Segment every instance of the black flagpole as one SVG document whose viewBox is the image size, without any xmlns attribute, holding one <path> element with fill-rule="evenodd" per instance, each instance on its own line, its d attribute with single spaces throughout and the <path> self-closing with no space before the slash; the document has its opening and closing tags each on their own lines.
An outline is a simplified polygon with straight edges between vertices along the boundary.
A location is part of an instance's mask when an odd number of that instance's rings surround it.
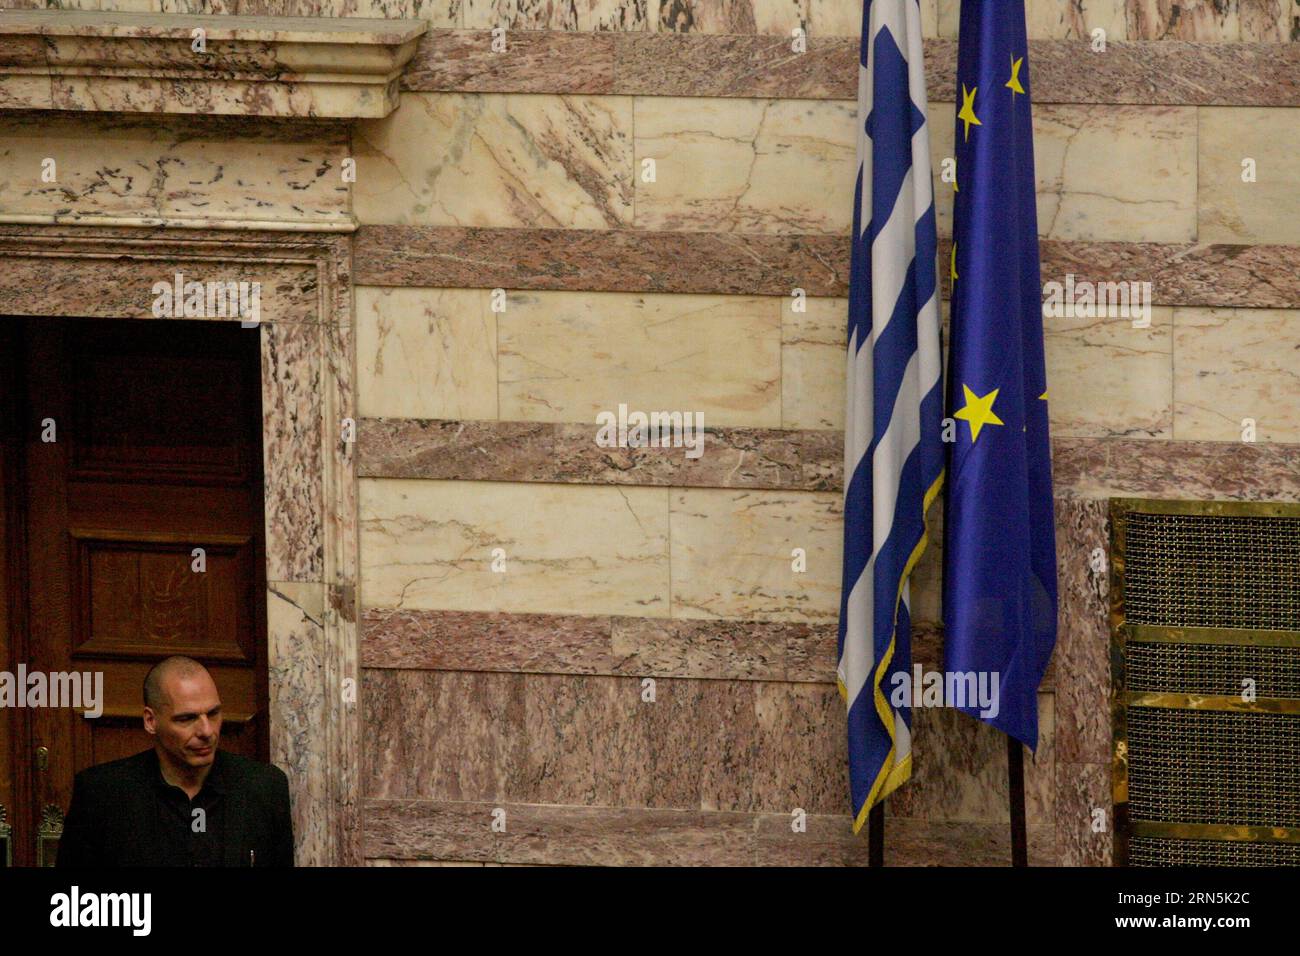
<svg viewBox="0 0 1300 956">
<path fill-rule="evenodd" d="M 884 835 L 885 816 L 883 799 L 872 807 L 868 815 L 869 867 L 883 867 Z"/>
<path fill-rule="evenodd" d="M 1019 740 L 1009 734 L 1006 736 L 1007 744 L 1012 867 L 1027 867 L 1027 841 L 1024 782 L 1023 755 L 1023 746 Z"/>
</svg>

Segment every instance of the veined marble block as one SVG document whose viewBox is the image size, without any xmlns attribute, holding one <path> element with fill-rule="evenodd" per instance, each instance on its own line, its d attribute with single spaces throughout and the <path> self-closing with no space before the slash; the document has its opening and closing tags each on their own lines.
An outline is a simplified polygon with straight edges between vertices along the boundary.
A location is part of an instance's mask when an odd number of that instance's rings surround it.
<svg viewBox="0 0 1300 956">
<path fill-rule="evenodd" d="M 1133 326 L 1148 319 L 1128 317 L 1044 317 L 1044 331 L 1051 430 L 1055 437 L 1104 437 L 1173 438 L 1173 414 L 1172 309 L 1164 307 L 1152 308 L 1147 328 Z"/>
<path fill-rule="evenodd" d="M 365 606 L 660 616 L 669 614 L 668 489 L 632 488 L 478 482 L 362 479 L 360 490 L 361 592 Z"/>
<path fill-rule="evenodd" d="M 497 315 L 500 355 L 500 417 L 505 420 L 593 422 L 601 412 L 615 412 L 620 404 L 642 412 L 664 411 L 702 414 L 706 426 L 779 426 L 781 415 L 781 336 L 779 303 L 769 297 L 668 295 L 611 293 L 519 292 L 507 296 L 505 310 Z"/>
<path fill-rule="evenodd" d="M 360 412 L 367 417 L 491 419 L 498 418 L 497 351 L 497 316 L 490 309 L 490 290 L 395 288 L 357 288 L 356 299 Z"/>
<path fill-rule="evenodd" d="M 842 497 L 834 493 L 786 493 L 690 489 L 671 492 L 672 557 L 672 616 L 682 618 L 716 617 L 815 622 L 837 619 L 839 610 L 842 543 Z"/>
<path fill-rule="evenodd" d="M 1199 236 L 1200 242 L 1300 244 L 1300 189 L 1295 158 L 1300 147 L 1300 108 L 1203 108 L 1199 110 Z"/>
<path fill-rule="evenodd" d="M 397 111 L 383 121 L 360 121 L 355 128 L 357 175 L 354 208 L 360 220 L 369 223 L 528 227 L 609 228 L 630 225 L 632 217 L 632 100 L 626 97 L 407 93 Z"/>
<path fill-rule="evenodd" d="M 1241 442 L 1248 433 L 1258 442 L 1300 443 L 1300 311 L 1253 309 L 1177 309 L 1173 315 L 1174 433 L 1175 439 Z"/>
<path fill-rule="evenodd" d="M 782 302 L 781 418 L 783 428 L 842 429 L 844 424 L 845 380 L 847 353 L 846 340 L 848 316 L 848 300 L 841 298 L 805 298 L 800 300 L 787 296 Z M 796 311 L 796 302 L 802 307 L 802 311 Z"/>
<path fill-rule="evenodd" d="M 636 162 L 654 161 L 654 181 L 637 176 L 635 225 L 639 229 L 789 233 L 842 233 L 850 229 L 856 157 L 856 106 L 833 101 L 636 97 Z"/>
</svg>

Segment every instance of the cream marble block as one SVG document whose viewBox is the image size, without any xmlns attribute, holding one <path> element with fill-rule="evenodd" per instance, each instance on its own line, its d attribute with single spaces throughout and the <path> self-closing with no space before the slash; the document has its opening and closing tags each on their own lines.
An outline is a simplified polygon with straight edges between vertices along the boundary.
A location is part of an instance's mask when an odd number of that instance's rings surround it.
<svg viewBox="0 0 1300 956">
<path fill-rule="evenodd" d="M 811 23 L 807 33 L 816 37 L 837 36 L 860 37 L 862 26 L 863 0 L 810 0 L 810 15 Z M 926 38 L 938 37 L 938 0 L 920 0 L 922 36 Z"/>
<path fill-rule="evenodd" d="M 936 0 L 936 11 L 938 36 L 942 38 L 953 39 L 958 38 L 960 21 L 960 0 Z"/>
<path fill-rule="evenodd" d="M 771 233 L 803 232 L 844 233 L 852 225 L 855 152 L 852 141 L 856 121 L 854 105 L 835 101 L 636 98 L 637 160 L 655 159 L 655 182 L 637 181 L 636 228 Z M 1035 162 L 1040 235 L 1044 238 L 1142 242 L 1190 242 L 1196 239 L 1196 109 L 1167 107 L 1073 107 L 1046 105 L 1035 110 Z M 931 153 L 939 234 L 952 235 L 953 184 L 939 181 L 944 157 L 953 156 L 954 104 L 931 104 Z"/>
<path fill-rule="evenodd" d="M 1171 39 L 1205 41 L 1275 42 L 1288 40 L 1290 36 L 1290 18 L 1295 11 L 1294 0 L 1126 0 L 1130 37 L 1136 39 Z"/>
<path fill-rule="evenodd" d="M 378 18 L 389 19 L 414 18 L 428 20 L 434 28 L 452 28 L 460 26 L 460 0 L 56 0 L 46 0 L 45 7 L 63 9 L 95 9 L 107 12 L 153 12 L 208 15 L 259 15 Z M 22 4 L 22 0 L 0 0 L 0 7 Z"/>
<path fill-rule="evenodd" d="M 483 482 L 362 479 L 360 491 L 362 594 L 364 606 L 551 613 L 610 614 L 665 617 L 669 614 L 669 489 L 629 488 Z M 495 548 L 504 549 L 505 573 L 492 571 Z"/>
<path fill-rule="evenodd" d="M 1289 6 L 1293 0 L 1025 0 L 1027 35 L 1032 39 L 1078 39 L 1088 37 L 1094 28 L 1105 29 L 1108 41 L 1169 39 L 1207 41 L 1283 41 L 1289 38 Z M 957 39 L 959 23 L 959 0 L 939 0 L 939 36 Z"/>
<path fill-rule="evenodd" d="M 954 183 L 942 181 L 943 161 L 948 158 L 955 158 L 956 105 L 952 103 L 930 102 L 928 106 L 927 125 L 930 137 L 933 194 L 936 208 L 936 229 L 940 236 L 951 236 L 953 212 L 955 198 Z"/>
<path fill-rule="evenodd" d="M 815 0 L 753 0 L 754 24 L 756 34 L 790 37 L 795 29 L 802 29 L 806 35 L 814 32 L 812 28 L 812 5 Z M 697 3 L 697 9 L 704 10 L 721 8 L 725 5 L 714 5 L 703 3 Z M 853 6 L 852 0 L 847 0 L 847 6 Z M 727 29 L 716 32 L 732 32 Z"/>
<path fill-rule="evenodd" d="M 806 312 L 794 312 L 794 299 L 782 298 L 782 357 L 781 380 L 782 427 L 790 429 L 843 429 L 844 419 L 848 300 L 841 298 L 809 298 L 805 300 Z"/>
<path fill-rule="evenodd" d="M 1239 0 L 1134 0 L 1126 0 L 1130 28 L 1136 38 L 1155 39 L 1237 40 L 1240 36 Z"/>
<path fill-rule="evenodd" d="M 0 0 L 0 9 L 15 10 L 42 9 L 52 9 L 93 11 L 101 9 L 101 0 Z"/>
<path fill-rule="evenodd" d="M 1090 38 L 1091 31 L 1098 28 L 1105 29 L 1107 41 L 1124 40 L 1127 36 L 1126 13 L 1126 0 L 1025 0 L 1027 36 L 1031 39 L 1073 39 Z M 958 37 L 958 0 L 939 0 L 945 23 L 952 32 L 942 34 L 954 38 Z"/>
<path fill-rule="evenodd" d="M 329 722 L 326 679 L 325 584 L 272 581 L 267 586 L 267 646 L 272 750 L 271 762 L 285 771 L 290 781 L 297 865 L 325 864 L 328 860 L 330 821 L 328 817 L 329 754 L 313 744 L 314 731 Z"/>
<path fill-rule="evenodd" d="M 382 121 L 360 121 L 355 128 L 357 171 L 353 208 L 362 223 L 515 227 L 606 228 L 630 225 L 632 218 L 632 99 L 627 97 L 502 94 L 449 94 L 406 92 L 397 111 Z"/>
<path fill-rule="evenodd" d="M 1038 226 L 1040 237 L 1066 240 L 1184 242 L 1196 239 L 1197 138 L 1195 109 L 1171 107 L 1043 105 L 1034 108 L 1035 152 Z M 929 116 L 937 227 L 940 235 L 952 235 L 953 184 L 940 181 L 942 159 L 954 156 L 955 106 L 950 103 L 930 103 Z"/>
<path fill-rule="evenodd" d="M 1091 39 L 1092 30 L 1105 29 L 1107 42 L 1127 39 L 1126 0 L 1025 0 L 1027 36 L 1031 39 Z"/>
<path fill-rule="evenodd" d="M 360 414 L 365 417 L 453 419 L 496 419 L 498 415 L 497 388 L 497 318 L 489 306 L 490 290 L 358 287 L 356 291 Z"/>
<path fill-rule="evenodd" d="M 655 2 L 644 2 L 640 5 L 634 0 L 576 0 L 570 3 L 552 3 L 541 0 L 461 0 L 463 11 L 463 26 L 467 29 L 491 29 L 502 25 L 509 30 L 558 30 L 581 31 L 616 30 L 645 30 L 658 9 Z"/>
<path fill-rule="evenodd" d="M 515 30 L 647 30 L 659 8 L 655 0 L 606 0 L 579 0 L 562 4 L 548 3 L 544 0 L 461 0 L 464 10 L 464 27 L 468 30 L 490 30 L 500 25 Z"/>
<path fill-rule="evenodd" d="M 157 224 L 214 228 L 226 227 L 340 231 L 354 227 L 348 208 L 348 186 L 341 181 L 341 161 L 347 154 L 346 132 L 333 124 L 202 117 L 157 118 L 117 114 L 75 115 L 45 113 L 38 124 L 23 114 L 0 116 L 0 221 L 114 224 Z M 42 182 L 42 163 L 47 158 L 55 160 L 56 183 Z"/>
<path fill-rule="evenodd" d="M 926 549 L 922 554 L 908 582 L 911 617 L 913 622 L 937 622 L 942 620 L 943 512 L 944 507 L 943 490 L 926 513 L 925 521 L 928 532 Z"/>
<path fill-rule="evenodd" d="M 780 302 L 770 297 L 608 293 L 511 293 L 498 317 L 501 418 L 505 420 L 593 422 L 600 411 L 616 412 L 621 402 L 631 410 L 703 412 L 705 426 L 781 426 L 781 335 Z"/>
<path fill-rule="evenodd" d="M 639 172 L 636 181 L 636 227 L 641 229 L 783 233 L 847 233 L 851 226 L 856 157 L 856 104 L 834 101 L 637 97 L 635 103 L 637 169 L 647 158 L 655 160 L 656 182 L 644 182 Z"/>
<path fill-rule="evenodd" d="M 1289 310 L 1181 308 L 1174 310 L 1174 437 L 1181 440 L 1242 441 L 1244 419 L 1254 419 L 1257 441 L 1300 443 L 1300 311 Z"/>
<path fill-rule="evenodd" d="M 318 8 L 322 16 L 380 18 L 390 19 L 401 18 L 412 18 L 428 20 L 432 28 L 456 28 L 462 26 L 463 0 L 297 0 L 304 8 Z M 173 0 L 161 0 L 168 3 Z"/>
<path fill-rule="evenodd" d="M 1199 241 L 1207 243 L 1257 243 L 1300 244 L 1300 185 L 1296 157 L 1300 149 L 1300 108 L 1201 108 L 1200 112 L 1199 181 Z M 1243 182 L 1243 161 L 1249 158 L 1255 161 L 1256 182 Z"/>
<path fill-rule="evenodd" d="M 1046 239 L 1185 243 L 1196 239 L 1196 116 L 1193 108 L 1121 106 L 1090 107 L 1048 106 L 1035 109 L 1035 157 L 1038 186 L 1039 233 Z"/>
<path fill-rule="evenodd" d="M 722 35 L 775 35 L 790 36 L 793 28 L 801 26 L 808 32 L 810 17 L 810 4 L 816 0 L 646 0 L 649 19 L 648 29 L 665 33 L 669 32 Z M 620 29 L 640 29 L 634 25 Z"/>
<path fill-rule="evenodd" d="M 920 0 L 922 31 L 923 37 L 934 38 L 939 37 L 939 6 L 940 0 Z M 861 31 L 849 29 L 848 35 L 858 35 Z"/>
<path fill-rule="evenodd" d="M 1173 438 L 1173 414 L 1172 308 L 1152 307 L 1149 328 L 1133 328 L 1133 318 L 1044 317 L 1044 330 L 1051 429 L 1055 437 Z"/>
<path fill-rule="evenodd" d="M 848 299 L 822 297 L 806 299 L 807 309 L 802 313 L 794 312 L 792 299 L 782 299 L 782 427 L 789 429 L 843 429 L 847 346 Z M 939 304 L 941 325 L 945 335 L 949 317 L 949 301 L 941 300 Z"/>
<path fill-rule="evenodd" d="M 1240 39 L 1245 42 L 1257 41 L 1262 42 L 1285 42 L 1292 39 L 1293 21 L 1296 16 L 1300 16 L 1300 7 L 1292 0 L 1241 0 L 1239 15 L 1240 21 Z"/>
<path fill-rule="evenodd" d="M 842 499 L 839 494 L 815 492 L 792 493 L 748 492 L 714 489 L 673 490 L 671 504 L 672 552 L 672 616 L 678 618 L 732 618 L 819 622 L 835 621 L 838 617 L 842 550 Z M 794 572 L 792 550 L 801 547 L 806 555 L 806 571 Z"/>
</svg>

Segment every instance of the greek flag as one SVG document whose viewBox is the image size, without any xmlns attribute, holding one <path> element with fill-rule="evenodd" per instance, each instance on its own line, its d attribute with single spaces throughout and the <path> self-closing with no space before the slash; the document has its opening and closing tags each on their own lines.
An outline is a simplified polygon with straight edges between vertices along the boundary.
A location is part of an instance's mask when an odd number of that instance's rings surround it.
<svg viewBox="0 0 1300 956">
<path fill-rule="evenodd" d="M 935 213 L 926 115 L 927 103 L 918 0 L 865 0 L 859 76 L 859 173 L 856 187 L 848 327 L 843 576 L 839 629 L 838 685 L 847 705 L 850 790 L 855 833 L 860 830 L 871 807 L 909 778 L 911 763 L 910 707 L 891 705 L 892 676 L 901 673 L 911 679 L 909 576 L 927 545 L 925 513 L 942 486 L 944 459 L 941 431 L 943 407 Z"/>
</svg>

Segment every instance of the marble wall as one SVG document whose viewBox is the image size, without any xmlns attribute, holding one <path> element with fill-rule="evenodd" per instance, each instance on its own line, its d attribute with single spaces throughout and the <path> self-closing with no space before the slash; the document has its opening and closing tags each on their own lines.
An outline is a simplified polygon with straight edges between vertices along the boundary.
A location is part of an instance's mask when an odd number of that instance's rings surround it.
<svg viewBox="0 0 1300 956">
<path fill-rule="evenodd" d="M 854 37 L 861 5 L 813 0 L 580 4 L 577 10 L 468 0 L 456 27 L 733 34 L 714 43 L 667 37 L 653 51 L 545 32 L 489 67 L 474 33 L 435 37 L 414 65 L 398 112 L 355 127 L 360 438 L 365 854 L 374 864 L 767 863 L 863 864 L 866 846 L 848 831 L 842 714 L 832 685 L 839 586 L 843 334 L 854 157 L 851 40 L 827 48 L 782 91 L 764 81 L 765 36 Z M 1230 78 L 1162 84 L 1160 75 L 1205 75 L 1205 62 L 1290 61 L 1293 2 L 1029 1 L 1029 28 L 1043 59 L 1035 134 L 1044 277 L 1153 282 L 1150 320 L 1049 317 L 1045 327 L 1057 480 L 1062 625 L 1055 661 L 1040 695 L 1041 747 L 1026 763 L 1031 860 L 1047 866 L 1109 863 L 1111 838 L 1093 811 L 1109 811 L 1107 578 L 1088 558 L 1108 543 L 1107 496 L 1300 498 L 1300 286 L 1294 281 L 1300 204 L 1293 195 L 1300 101 L 1290 79 L 1267 79 L 1235 99 Z M 917 712 L 915 779 L 890 799 L 887 858 L 892 864 L 1007 863 L 1005 753 L 1000 736 L 957 714 Z M 703 412 L 711 443 L 697 463 L 675 450 L 602 449 L 594 444 L 596 413 L 618 406 Z M 928 551 L 912 582 L 918 660 L 941 665 L 940 548 Z M 954 107 L 941 79 L 930 104 L 941 236 L 950 234 L 951 196 L 937 165 L 952 149 Z M 1117 44 L 1113 87 L 1096 86 L 1083 41 L 1098 26 Z M 937 43 L 956 36 L 956 2 L 925 0 L 926 33 Z M 934 47 L 936 71 L 950 70 L 950 48 Z M 808 813 L 807 833 L 791 832 L 791 813 Z M 1255 444 L 1240 441 L 1245 418 L 1256 421 Z M 1246 157 L 1255 159 L 1256 182 L 1241 180 Z M 793 548 L 807 555 L 806 570 L 791 569 Z"/>
<path fill-rule="evenodd" d="M 436 29 L 409 70 L 397 112 L 344 129 L 303 122 L 6 117 L 0 160 L 30 167 L 50 140 L 102 139 L 102 150 L 73 149 L 60 192 L 0 181 L 0 210 L 35 221 L 148 222 L 359 230 L 353 242 L 355 305 L 361 693 L 361 832 L 347 835 L 374 864 L 766 863 L 863 864 L 867 848 L 849 832 L 842 709 L 833 685 L 841 539 L 843 352 L 855 119 L 852 73 L 861 5 L 841 0 L 584 0 L 567 6 L 507 0 L 63 0 L 79 9 L 427 18 Z M 1109 495 L 1300 500 L 1300 204 L 1293 189 L 1300 124 L 1295 0 L 1028 0 L 1036 89 L 1035 135 L 1044 278 L 1153 282 L 1151 320 L 1056 318 L 1046 320 L 1060 560 L 1060 641 L 1040 697 L 1041 745 L 1026 767 L 1031 860 L 1042 865 L 1109 862 L 1110 833 L 1094 829 L 1095 810 L 1109 808 L 1107 577 L 1088 558 L 1107 544 Z M 900 865 L 1007 863 L 1005 753 L 999 736 L 958 714 L 918 711 L 914 779 L 889 801 L 887 861 Z M 678 449 L 608 449 L 595 444 L 595 415 L 618 407 L 700 413 L 710 432 L 698 461 Z M 950 234 L 951 196 L 937 165 L 952 149 L 951 72 L 956 0 L 921 0 L 932 70 L 931 121 L 941 236 Z M 929 549 L 912 582 L 917 661 L 941 666 L 940 547 Z M 327 602 L 316 592 L 272 610 L 286 619 Z M 1100 27 L 1114 45 L 1102 70 L 1086 40 Z M 806 60 L 786 55 L 794 28 L 812 37 Z M 513 30 L 507 53 L 490 54 L 490 27 Z M 358 180 L 345 189 L 336 169 L 354 157 Z"/>
<path fill-rule="evenodd" d="M 535 0 L 55 0 L 0 0 L 0 9 L 50 6 L 84 10 L 301 16 L 409 17 L 428 19 L 434 27 L 487 29 L 502 25 L 512 30 L 633 31 L 787 35 L 797 27 L 815 36 L 856 35 L 860 29 L 862 0 L 581 0 L 563 5 Z M 1270 42 L 1290 39 L 1298 14 L 1291 0 L 1026 0 L 1027 22 L 1030 38 L 1079 38 L 1100 27 L 1113 39 L 1176 39 L 1234 42 Z M 927 36 L 957 37 L 959 0 L 919 0 Z"/>
</svg>

